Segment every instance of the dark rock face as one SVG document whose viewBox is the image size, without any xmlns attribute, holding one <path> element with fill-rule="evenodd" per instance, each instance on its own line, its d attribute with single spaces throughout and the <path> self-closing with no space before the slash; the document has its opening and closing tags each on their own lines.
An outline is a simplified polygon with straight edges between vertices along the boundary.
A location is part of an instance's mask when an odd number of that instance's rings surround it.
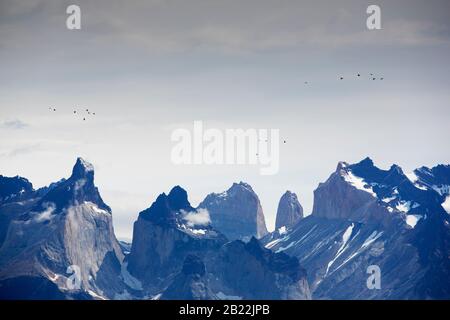
<svg viewBox="0 0 450 320">
<path fill-rule="evenodd" d="M 274 253 L 263 247 L 254 237 L 247 243 L 237 240 L 225 244 L 220 250 L 217 255 L 211 257 L 207 264 L 209 270 L 211 274 L 211 288 L 222 296 L 238 297 L 242 299 L 279 299 L 296 300 L 311 299 L 308 283 L 306 279 L 306 272 L 300 265 L 298 259 L 282 253 Z"/>
<path fill-rule="evenodd" d="M 298 200 L 297 195 L 287 190 L 286 192 L 281 198 L 279 202 L 277 211 L 276 220 L 276 228 L 277 230 L 283 227 L 289 228 L 295 225 L 299 220 L 303 218 L 303 208 Z"/>
<path fill-rule="evenodd" d="M 341 162 L 337 169 L 325 183 L 319 185 L 315 193 L 313 214 L 301 220 L 292 230 L 285 234 L 265 238 L 266 247 L 276 252 L 284 252 L 298 257 L 302 266 L 309 270 L 308 279 L 315 299 L 450 299 L 450 283 L 441 279 L 450 279 L 450 220 L 442 205 L 445 193 L 440 196 L 434 181 L 443 181 L 442 177 L 432 179 L 428 173 L 426 182 L 420 178 L 421 174 L 416 171 L 414 179 L 408 178 L 398 166 L 394 165 L 388 170 L 377 169 L 369 158 L 351 166 Z M 381 289 L 369 289 L 366 284 L 368 277 L 367 268 L 372 265 L 379 266 L 381 273 Z M 446 191 L 445 182 L 440 182 L 439 191 Z"/>
<path fill-rule="evenodd" d="M 54 284 L 65 297 L 110 298 L 123 287 L 119 279 L 120 266 L 123 256 L 114 234 L 110 209 L 102 200 L 94 183 L 94 173 L 92 165 L 79 158 L 74 167 L 70 178 L 33 193 L 25 203 L 18 203 L 8 209 L 16 212 L 9 226 L 0 250 L 0 284 L 7 285 L 16 279 L 28 279 Z M 66 269 L 71 265 L 79 268 L 80 287 L 68 287 L 68 280 L 71 275 Z M 54 285 L 46 285 L 50 290 Z M 46 299 L 45 295 L 38 298 Z M 29 299 L 36 299 L 34 295 Z"/>
<path fill-rule="evenodd" d="M 254 237 L 248 244 L 238 240 L 230 242 L 208 222 L 198 219 L 189 220 L 188 217 L 207 213 L 204 208 L 195 209 L 190 206 L 186 192 L 179 187 L 175 187 L 168 195 L 161 194 L 150 208 L 141 212 L 135 224 L 131 253 L 126 257 L 127 271 L 142 284 L 143 295 L 157 297 L 161 299 L 252 299 L 263 298 L 309 299 L 310 295 L 305 273 L 295 258 L 291 258 L 283 254 L 278 255 L 262 247 Z M 200 225 L 191 222 L 200 221 Z"/>
<path fill-rule="evenodd" d="M 216 250 L 227 241 L 223 235 L 211 227 L 208 220 L 191 221 L 188 217 L 208 214 L 202 211 L 198 211 L 190 206 L 186 191 L 177 186 L 170 191 L 169 195 L 161 194 L 149 208 L 141 212 L 138 219 L 134 225 L 132 246 L 131 251 L 127 259 L 127 267 L 130 274 L 139 280 L 148 294 L 155 295 L 162 291 L 173 276 L 177 274 L 186 257 L 191 254 L 202 257 L 209 252 Z"/>
<path fill-rule="evenodd" d="M 198 257 L 194 255 L 188 255 L 185 260 L 183 266 L 182 271 L 176 276 L 174 280 L 164 292 L 161 296 L 161 300 L 213 300 L 217 299 L 208 286 L 205 276 L 206 272 L 205 266 L 202 260 Z"/>
<path fill-rule="evenodd" d="M 238 184 L 234 183 L 230 189 L 220 194 L 211 193 L 205 199 L 198 207 L 208 209 L 211 218 L 212 226 L 226 235 L 230 240 L 239 239 L 248 239 L 253 236 L 260 238 L 268 233 L 266 226 L 263 211 L 258 196 L 248 184 L 242 182 Z"/>
<path fill-rule="evenodd" d="M 31 183 L 26 179 L 18 176 L 14 177 L 5 177 L 0 174 L 0 203 L 8 201 L 16 201 L 21 195 L 30 193 L 34 190 Z"/>
</svg>

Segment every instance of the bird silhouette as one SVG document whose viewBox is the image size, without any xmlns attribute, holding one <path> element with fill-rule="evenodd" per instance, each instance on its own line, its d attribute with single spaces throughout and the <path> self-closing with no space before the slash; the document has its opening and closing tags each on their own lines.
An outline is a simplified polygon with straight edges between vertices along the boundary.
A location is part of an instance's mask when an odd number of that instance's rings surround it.
<svg viewBox="0 0 450 320">
<path fill-rule="evenodd" d="M 343 80 L 345 78 L 341 77 L 340 76 L 340 80 Z"/>
<path fill-rule="evenodd" d="M 357 76 L 360 77 L 361 76 L 358 72 Z"/>
</svg>

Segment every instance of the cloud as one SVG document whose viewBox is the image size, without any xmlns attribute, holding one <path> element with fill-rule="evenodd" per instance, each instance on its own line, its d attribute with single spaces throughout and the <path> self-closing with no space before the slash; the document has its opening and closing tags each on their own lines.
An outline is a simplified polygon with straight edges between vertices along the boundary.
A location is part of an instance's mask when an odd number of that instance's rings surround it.
<svg viewBox="0 0 450 320">
<path fill-rule="evenodd" d="M 436 10 L 431 12 L 424 10 L 428 4 L 417 1 L 400 1 L 396 4 L 382 4 L 383 31 L 370 32 L 365 28 L 366 8 L 359 0 L 341 2 L 319 1 L 286 1 L 254 0 L 242 1 L 232 0 L 228 1 L 214 0 L 205 2 L 200 0 L 140 1 L 123 2 L 99 0 L 94 3 L 80 0 L 83 30 L 73 48 L 91 54 L 93 46 L 102 54 L 107 54 L 111 49 L 118 50 L 116 44 L 120 42 L 129 54 L 136 54 L 144 50 L 148 53 L 160 53 L 210 50 L 228 53 L 244 52 L 286 48 L 297 48 L 302 49 L 306 46 L 334 47 L 338 46 L 359 45 L 363 46 L 386 44 L 401 46 L 406 45 L 429 45 L 449 42 L 449 32 L 448 16 L 443 14 L 432 14 L 436 11 L 446 12 L 450 6 L 442 3 L 429 4 Z M 63 23 L 61 29 L 56 26 L 66 18 L 64 5 L 48 1 L 38 1 L 39 5 L 29 5 L 24 1 L 9 1 L 4 8 L 0 45 L 6 48 L 16 47 L 22 52 L 24 44 L 35 47 L 30 52 L 36 52 L 36 48 L 58 56 L 66 57 L 69 51 L 64 40 L 68 36 Z M 60 40 L 50 44 L 31 32 L 29 24 L 39 25 L 39 30 L 45 29 L 47 35 Z M 79 52 L 75 51 L 74 56 L 79 57 Z M 423 13 L 418 17 L 417 12 Z"/>
<path fill-rule="evenodd" d="M 210 217 L 209 213 L 207 209 L 198 209 L 195 211 L 187 212 L 183 212 L 184 215 L 183 218 L 186 222 L 189 227 L 200 226 L 205 226 L 211 223 Z"/>
<path fill-rule="evenodd" d="M 45 209 L 43 212 L 38 213 L 36 217 L 35 216 L 34 221 L 38 223 L 41 222 L 50 221 L 52 217 L 52 215 L 56 208 L 55 204 L 51 203 L 44 203 L 43 205 Z"/>
<path fill-rule="evenodd" d="M 23 129 L 29 126 L 28 124 L 18 119 L 13 119 L 15 120 L 8 120 L 3 122 L 0 126 L 1 128 L 10 129 Z"/>
</svg>

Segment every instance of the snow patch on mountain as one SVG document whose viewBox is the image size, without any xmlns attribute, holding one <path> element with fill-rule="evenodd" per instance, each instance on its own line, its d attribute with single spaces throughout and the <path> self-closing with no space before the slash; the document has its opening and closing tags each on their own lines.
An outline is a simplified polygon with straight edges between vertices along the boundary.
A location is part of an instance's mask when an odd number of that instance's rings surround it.
<svg viewBox="0 0 450 320">
<path fill-rule="evenodd" d="M 449 214 L 450 214 L 450 195 L 448 195 L 443 203 L 441 204 L 445 211 Z"/>
<path fill-rule="evenodd" d="M 415 202 L 407 201 L 398 201 L 400 202 L 396 205 L 396 209 L 399 211 L 407 213 L 408 212 L 412 209 L 416 208 L 420 206 L 421 205 Z"/>
<path fill-rule="evenodd" d="M 353 232 L 354 224 L 353 222 L 345 231 L 343 234 L 342 239 L 342 243 L 335 257 L 328 263 L 325 275 L 326 277 L 330 269 L 333 264 L 337 259 L 347 248 L 347 244 Z"/>
<path fill-rule="evenodd" d="M 86 161 L 82 158 L 81 157 L 76 160 L 82 165 L 86 172 L 93 172 L 94 170 L 94 168 L 92 164 Z"/>
<path fill-rule="evenodd" d="M 383 232 L 374 231 L 371 234 L 364 242 L 359 249 L 350 256 L 340 265 L 335 269 L 337 270 L 347 263 L 349 261 L 363 252 L 373 243 L 379 238 L 382 236 Z"/>
<path fill-rule="evenodd" d="M 377 197 L 376 193 L 373 191 L 372 187 L 367 184 L 364 180 L 364 179 L 355 175 L 350 171 L 347 171 L 343 176 L 344 180 L 350 184 L 354 187 L 360 190 L 370 193 L 372 196 Z"/>
<path fill-rule="evenodd" d="M 109 215 L 110 213 L 105 210 L 101 209 L 95 204 L 91 202 L 87 201 L 85 201 L 84 204 L 88 206 L 95 212 L 99 214 L 105 214 Z"/>
<path fill-rule="evenodd" d="M 412 228 L 414 228 L 420 219 L 422 219 L 422 216 L 420 215 L 413 214 L 411 215 L 407 215 L 406 218 L 406 223 Z"/>
</svg>

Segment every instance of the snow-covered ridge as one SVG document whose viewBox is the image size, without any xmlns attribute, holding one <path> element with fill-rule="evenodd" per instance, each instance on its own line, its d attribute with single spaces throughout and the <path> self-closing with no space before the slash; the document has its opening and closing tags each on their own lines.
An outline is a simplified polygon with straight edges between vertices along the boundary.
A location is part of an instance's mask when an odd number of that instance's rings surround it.
<svg viewBox="0 0 450 320">
<path fill-rule="evenodd" d="M 364 179 L 355 175 L 349 170 L 345 170 L 341 176 L 345 179 L 344 180 L 357 189 L 360 190 L 364 191 L 370 194 L 374 197 L 377 197 L 376 193 L 375 193 L 370 185 L 364 181 Z"/>
</svg>

